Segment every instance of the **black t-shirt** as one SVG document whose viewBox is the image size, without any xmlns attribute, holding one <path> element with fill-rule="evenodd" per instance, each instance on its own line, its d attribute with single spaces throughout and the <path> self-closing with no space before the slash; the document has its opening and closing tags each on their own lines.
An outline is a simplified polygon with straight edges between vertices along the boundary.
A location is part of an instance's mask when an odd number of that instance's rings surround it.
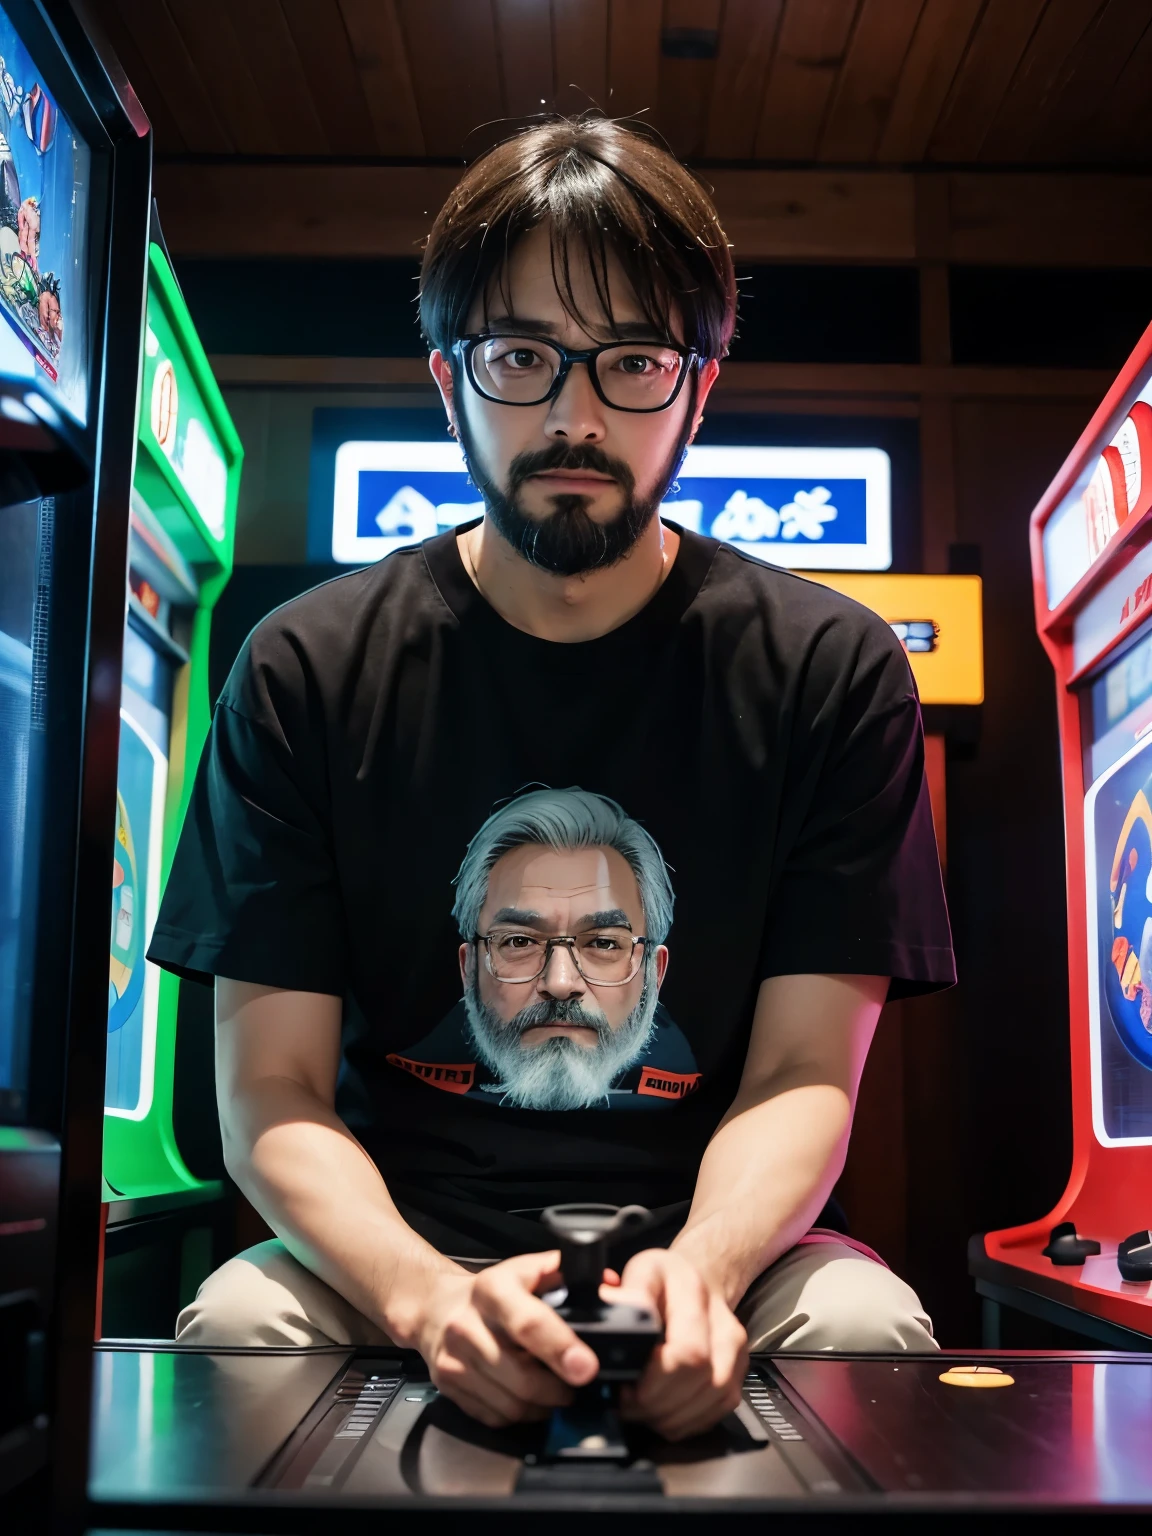
<svg viewBox="0 0 1152 1536">
<path fill-rule="evenodd" d="M 433 1242 L 453 1253 L 498 1254 L 547 1246 L 532 1213 L 557 1200 L 639 1201 L 681 1221 L 706 1143 L 736 1092 L 759 983 L 779 973 L 861 973 L 891 976 L 893 998 L 950 985 L 955 971 L 926 785 L 919 704 L 905 654 L 887 623 L 842 595 L 685 531 L 666 581 L 642 611 L 605 636 L 572 645 L 541 640 L 505 623 L 470 582 L 451 532 L 319 587 L 270 614 L 249 637 L 219 701 L 150 949 L 152 960 L 188 978 L 224 977 L 343 997 L 346 1019 L 336 1108 L 379 1166 L 403 1214 Z M 676 897 L 667 974 L 646 1039 L 594 1107 L 562 1111 L 512 1106 L 478 1050 L 461 993 L 453 882 L 470 841 L 497 805 L 536 785 L 607 795 L 656 840 Z"/>
</svg>

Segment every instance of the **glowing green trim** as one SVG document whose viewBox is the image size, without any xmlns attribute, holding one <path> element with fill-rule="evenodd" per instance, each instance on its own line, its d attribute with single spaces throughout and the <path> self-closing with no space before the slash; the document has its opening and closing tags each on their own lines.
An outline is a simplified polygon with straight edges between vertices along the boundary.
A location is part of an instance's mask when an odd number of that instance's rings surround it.
<svg viewBox="0 0 1152 1536">
<path fill-rule="evenodd" d="M 207 677 L 212 609 L 231 575 L 236 513 L 243 448 L 163 250 L 153 243 L 149 250 L 146 344 L 142 355 L 134 486 L 195 570 L 200 583 L 199 605 L 193 615 L 188 663 L 175 678 L 162 850 L 162 878 L 166 882 L 211 716 Z M 160 978 L 152 1103 L 141 1120 L 105 1114 L 103 1167 L 107 1197 L 141 1197 L 203 1186 L 187 1169 L 177 1146 L 173 1123 L 174 1071 L 179 980 L 165 971 Z M 198 422 L 202 440 L 223 462 L 226 478 L 221 529 L 215 530 L 188 485 L 191 474 L 180 475 L 177 453 L 190 419 Z M 171 364 L 179 406 L 172 427 L 177 449 L 165 452 L 152 428 L 152 400 L 157 368 Z M 215 1104 L 207 1104 L 204 1113 L 215 1114 Z"/>
</svg>

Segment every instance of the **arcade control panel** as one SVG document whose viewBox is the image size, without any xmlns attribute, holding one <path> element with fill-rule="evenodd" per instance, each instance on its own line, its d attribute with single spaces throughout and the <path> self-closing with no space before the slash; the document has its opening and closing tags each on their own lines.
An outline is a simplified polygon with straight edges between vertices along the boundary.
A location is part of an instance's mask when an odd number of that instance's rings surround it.
<svg viewBox="0 0 1152 1536">
<path fill-rule="evenodd" d="M 324 1510 L 338 1509 L 343 1530 L 364 1511 L 564 1508 L 631 1511 L 835 1509 L 1005 1507 L 1152 1509 L 1152 1355 L 754 1356 L 740 1407 L 708 1435 L 674 1445 L 627 1425 L 622 1450 L 596 1434 L 549 1452 L 550 1425 L 488 1431 L 439 1396 L 418 1356 L 397 1351 L 289 1350 L 216 1351 L 103 1344 L 96 1349 L 92 1489 L 94 1525 L 190 1525 L 189 1505 L 208 1505 L 215 1529 L 326 1529 Z"/>
<path fill-rule="evenodd" d="M 631 1433 L 617 1445 L 594 1429 L 557 1452 L 549 1450 L 549 1425 L 533 1425 L 510 1431 L 487 1431 L 441 1396 L 410 1359 L 369 1357 L 352 1362 L 256 1480 L 260 1487 L 355 1495 L 508 1497 L 519 1494 L 587 1494 L 797 1497 L 810 1493 L 835 1494 L 867 1487 L 836 1444 L 785 1393 L 771 1370 L 755 1370 L 746 1381 L 743 1404 L 718 1429 L 687 1449 L 662 1443 L 651 1435 Z"/>
<path fill-rule="evenodd" d="M 975 1235 L 969 1242 L 968 1268 L 984 1301 L 1035 1314 L 1112 1348 L 1143 1350 L 1152 1348 L 1152 1232 L 1142 1228 L 1119 1240 L 1080 1229 L 1067 1219 L 1051 1227 L 1035 1225 L 1009 1231 Z M 999 1343 L 998 1337 L 986 1330 L 985 1343 Z"/>
<path fill-rule="evenodd" d="M 619 1416 L 620 1385 L 637 1379 L 663 1334 L 654 1312 L 607 1299 L 600 1286 L 612 1245 L 650 1221 L 643 1208 L 581 1204 L 550 1207 L 542 1218 L 558 1246 L 563 1286 L 544 1298 L 599 1357 L 598 1377 L 543 1423 L 490 1431 L 439 1394 L 419 1356 L 411 1352 L 282 1350 L 98 1349 L 92 1495 L 107 1505 L 213 1503 L 219 1530 L 229 1498 L 249 1512 L 264 1500 L 279 1509 L 406 1507 L 533 1506 L 667 1510 L 670 1504 L 747 1509 L 876 1502 L 876 1497 L 1029 1501 L 1059 1505 L 1152 1504 L 1152 1357 L 953 1360 L 943 1356 L 838 1357 L 754 1356 L 738 1408 L 707 1434 L 674 1444 Z"/>
</svg>

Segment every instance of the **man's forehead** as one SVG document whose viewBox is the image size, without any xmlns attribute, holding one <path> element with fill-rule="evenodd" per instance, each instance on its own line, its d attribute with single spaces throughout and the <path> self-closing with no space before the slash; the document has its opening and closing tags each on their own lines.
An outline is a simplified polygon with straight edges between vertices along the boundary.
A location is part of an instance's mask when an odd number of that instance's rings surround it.
<svg viewBox="0 0 1152 1536">
<path fill-rule="evenodd" d="M 570 278 L 574 296 L 588 330 L 568 312 L 556 281 L 546 223 L 528 232 L 511 248 L 505 268 L 492 275 L 487 296 L 488 323 L 495 326 L 504 321 L 548 320 L 547 334 L 566 335 L 573 341 L 585 339 L 593 342 L 610 338 L 613 329 L 594 278 L 579 248 L 571 252 Z M 615 253 L 609 248 L 607 255 L 607 278 L 615 324 L 648 327 L 644 311 Z M 480 323 L 482 316 L 474 311 L 468 324 Z M 479 299 L 473 310 L 484 308 Z"/>
<path fill-rule="evenodd" d="M 513 904 L 507 897 L 521 898 L 514 904 L 529 905 L 529 899 L 571 900 L 583 896 L 613 891 L 624 901 L 638 896 L 634 875 L 626 860 L 614 849 L 599 847 L 559 850 L 533 845 L 510 850 L 494 865 L 489 882 L 488 899 L 501 906 Z"/>
</svg>

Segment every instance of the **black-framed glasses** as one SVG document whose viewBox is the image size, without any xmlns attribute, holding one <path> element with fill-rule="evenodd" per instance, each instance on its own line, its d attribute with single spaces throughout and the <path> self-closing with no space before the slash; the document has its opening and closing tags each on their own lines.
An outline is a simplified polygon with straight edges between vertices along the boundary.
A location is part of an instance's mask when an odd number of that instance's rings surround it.
<svg viewBox="0 0 1152 1536">
<path fill-rule="evenodd" d="M 633 980 L 640 970 L 648 940 L 644 937 L 635 937 L 625 929 L 597 929 L 573 936 L 564 935 L 545 938 L 518 930 L 499 929 L 485 935 L 474 935 L 473 944 L 485 946 L 488 970 L 497 981 L 514 984 L 533 982 L 545 972 L 554 949 L 559 945 L 567 948 L 577 970 L 585 981 L 594 986 L 622 986 Z"/>
<path fill-rule="evenodd" d="M 557 397 L 573 364 L 586 365 L 594 388 L 601 401 L 612 409 L 642 413 L 665 410 L 675 401 L 692 367 L 700 361 L 697 351 L 658 341 L 612 343 L 585 350 L 570 350 L 551 340 L 523 335 L 486 333 L 462 337 L 453 344 L 452 354 L 461 361 L 472 387 L 483 397 L 500 404 L 535 407 Z"/>
</svg>

